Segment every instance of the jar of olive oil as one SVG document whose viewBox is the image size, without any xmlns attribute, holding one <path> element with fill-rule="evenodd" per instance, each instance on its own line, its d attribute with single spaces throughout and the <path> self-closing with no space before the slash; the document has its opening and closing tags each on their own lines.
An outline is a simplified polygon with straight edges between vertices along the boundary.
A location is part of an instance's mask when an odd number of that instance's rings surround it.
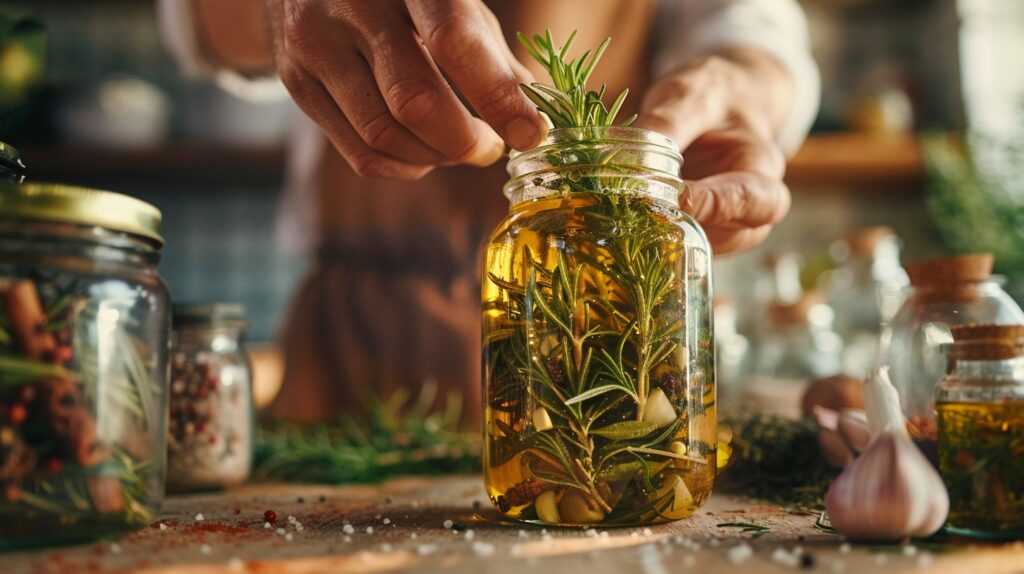
<svg viewBox="0 0 1024 574">
<path fill-rule="evenodd" d="M 950 371 L 936 389 L 936 403 L 940 472 L 949 492 L 950 510 L 947 528 L 957 534 L 1001 538 L 1024 538 L 1024 325 L 973 324 L 951 328 L 954 341 L 948 351 Z"/>
<path fill-rule="evenodd" d="M 716 470 L 716 424 L 709 242 L 696 222 L 679 207 L 681 158 L 672 140 L 646 130 L 617 127 L 555 129 L 538 148 L 511 157 L 505 193 L 512 203 L 510 213 L 492 235 L 486 249 L 482 290 L 483 307 L 485 427 L 484 474 L 489 497 L 505 516 L 530 522 L 569 525 L 654 524 L 687 517 L 698 509 L 710 494 Z"/>
</svg>

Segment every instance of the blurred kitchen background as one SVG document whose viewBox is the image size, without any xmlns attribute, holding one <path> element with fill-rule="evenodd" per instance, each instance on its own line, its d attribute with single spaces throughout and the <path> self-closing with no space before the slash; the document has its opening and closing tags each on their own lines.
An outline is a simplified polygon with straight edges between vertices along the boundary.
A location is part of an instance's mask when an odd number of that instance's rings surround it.
<svg viewBox="0 0 1024 574">
<path fill-rule="evenodd" d="M 794 302 L 832 278 L 827 272 L 866 244 L 871 254 L 908 261 L 953 252 L 996 251 L 996 271 L 1009 276 L 1008 291 L 1021 298 L 1024 272 L 1024 183 L 1020 139 L 1024 102 L 1024 2 L 1008 0 L 804 0 L 824 87 L 821 111 L 809 141 L 792 162 L 788 177 L 795 198 L 792 213 L 761 249 L 717 262 L 716 278 L 725 337 L 730 314 L 747 334 L 759 328 L 748 305 L 770 296 Z M 20 148 L 34 179 L 89 185 L 137 195 L 157 205 L 165 213 L 167 248 L 161 270 L 177 300 L 228 300 L 243 302 L 250 312 L 252 339 L 270 341 L 305 263 L 277 251 L 274 236 L 276 203 L 283 180 L 285 124 L 294 110 L 292 104 L 245 102 L 205 82 L 184 78 L 161 45 L 151 0 L 4 0 L 0 6 L 46 22 L 49 60 L 40 86 L 27 101 L 0 114 L 0 138 Z M 0 76 L 10 82 L 24 74 L 17 54 L 0 53 Z M 882 228 L 851 237 L 857 229 L 886 225 L 898 239 Z M 972 141 L 970 161 L 962 153 L 961 139 Z"/>
</svg>

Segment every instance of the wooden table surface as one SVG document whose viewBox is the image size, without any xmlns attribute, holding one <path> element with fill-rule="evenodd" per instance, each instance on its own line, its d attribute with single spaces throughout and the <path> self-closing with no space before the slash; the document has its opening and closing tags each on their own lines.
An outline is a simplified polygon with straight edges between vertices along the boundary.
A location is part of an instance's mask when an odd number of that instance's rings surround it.
<svg viewBox="0 0 1024 574">
<path fill-rule="evenodd" d="M 697 572 L 707 574 L 722 572 L 768 573 L 798 570 L 880 574 L 924 571 L 962 574 L 1024 573 L 1024 543 L 994 544 L 965 544 L 941 551 L 915 546 L 876 547 L 843 545 L 839 537 L 814 529 L 814 517 L 787 513 L 778 507 L 718 494 L 692 518 L 660 527 L 595 530 L 540 528 L 501 521 L 488 504 L 479 477 L 439 478 L 403 478 L 377 486 L 250 485 L 227 492 L 170 498 L 154 526 L 114 542 L 0 555 L 0 572 L 28 572 L 72 574 L 79 572 L 140 572 L 150 574 L 259 572 L 285 574 L 403 572 L 501 573 L 554 572 L 569 574 Z M 740 521 L 756 523 L 772 529 L 759 538 L 717 524 Z M 275 510 L 277 523 L 265 527 L 264 511 Z"/>
</svg>

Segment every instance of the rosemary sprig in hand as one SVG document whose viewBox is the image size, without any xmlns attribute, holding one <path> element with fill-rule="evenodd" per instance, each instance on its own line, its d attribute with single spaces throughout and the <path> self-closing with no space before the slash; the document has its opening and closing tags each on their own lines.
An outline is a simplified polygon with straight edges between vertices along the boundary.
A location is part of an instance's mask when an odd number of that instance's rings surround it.
<svg viewBox="0 0 1024 574">
<path fill-rule="evenodd" d="M 536 35 L 531 39 L 521 32 L 517 34 L 520 41 L 534 59 L 541 64 L 550 75 L 553 85 L 538 83 L 520 85 L 523 91 L 551 121 L 555 128 L 590 127 L 605 127 L 615 125 L 615 120 L 628 94 L 628 89 L 622 91 L 616 98 L 610 108 L 604 105 L 603 99 L 607 87 L 603 83 L 599 91 L 587 90 L 587 83 L 591 74 L 612 39 L 607 38 L 594 50 L 587 50 L 578 59 L 566 60 L 567 55 L 579 31 L 574 31 L 562 47 L 556 47 L 551 31 L 547 30 L 544 36 Z M 636 118 L 635 114 L 619 125 L 628 127 Z"/>
</svg>

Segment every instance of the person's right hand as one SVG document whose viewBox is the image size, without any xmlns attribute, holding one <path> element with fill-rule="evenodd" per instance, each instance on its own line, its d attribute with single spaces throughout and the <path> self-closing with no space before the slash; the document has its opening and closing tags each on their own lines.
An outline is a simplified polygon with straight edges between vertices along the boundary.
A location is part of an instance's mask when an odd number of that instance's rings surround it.
<svg viewBox="0 0 1024 574">
<path fill-rule="evenodd" d="M 421 177 L 438 165 L 458 164 L 489 165 L 501 157 L 506 145 L 523 150 L 539 144 L 547 129 L 543 119 L 518 86 L 531 75 L 514 57 L 505 41 L 496 18 L 480 0 L 266 0 L 277 67 L 281 79 L 303 111 L 317 122 L 352 168 L 361 176 L 412 179 Z"/>
</svg>

